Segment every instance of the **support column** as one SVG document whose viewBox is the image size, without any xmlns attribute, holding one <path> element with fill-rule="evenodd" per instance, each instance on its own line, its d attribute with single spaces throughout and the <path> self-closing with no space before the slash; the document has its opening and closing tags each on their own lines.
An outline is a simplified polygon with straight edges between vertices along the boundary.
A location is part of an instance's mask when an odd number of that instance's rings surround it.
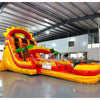
<svg viewBox="0 0 100 100">
<path fill-rule="evenodd" d="M 99 37 L 99 63 L 100 61 L 100 28 L 98 29 Z"/>
<path fill-rule="evenodd" d="M 100 19 L 98 17 L 98 29 L 99 41 L 99 63 L 100 61 Z"/>
<path fill-rule="evenodd" d="M 63 54 L 61 54 L 61 59 L 63 59 Z"/>
<path fill-rule="evenodd" d="M 57 58 L 59 61 L 60 56 L 59 53 Z"/>
</svg>

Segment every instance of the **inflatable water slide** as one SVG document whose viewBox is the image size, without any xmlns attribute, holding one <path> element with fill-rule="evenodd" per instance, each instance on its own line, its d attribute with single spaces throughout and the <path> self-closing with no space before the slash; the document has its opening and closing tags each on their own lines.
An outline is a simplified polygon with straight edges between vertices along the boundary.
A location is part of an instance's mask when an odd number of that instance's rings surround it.
<svg viewBox="0 0 100 100">
<path fill-rule="evenodd" d="M 10 70 L 15 72 L 20 73 L 31 75 L 41 74 L 55 77 L 59 78 L 76 82 L 90 84 L 97 83 L 100 79 L 100 65 L 99 63 L 85 64 L 80 64 L 76 65 L 73 69 L 73 65 L 72 61 L 66 61 L 62 60 L 58 61 L 54 60 L 49 60 L 42 58 L 41 53 L 48 54 L 50 54 L 55 51 L 52 51 L 51 49 L 44 47 L 40 46 L 36 46 L 38 45 L 32 36 L 32 34 L 28 32 L 30 31 L 23 29 L 25 28 L 16 27 L 12 26 L 12 28 L 7 28 L 7 32 L 3 33 L 3 34 L 5 37 L 5 45 L 3 55 L 3 59 L 4 60 L 0 61 L 0 71 Z"/>
</svg>

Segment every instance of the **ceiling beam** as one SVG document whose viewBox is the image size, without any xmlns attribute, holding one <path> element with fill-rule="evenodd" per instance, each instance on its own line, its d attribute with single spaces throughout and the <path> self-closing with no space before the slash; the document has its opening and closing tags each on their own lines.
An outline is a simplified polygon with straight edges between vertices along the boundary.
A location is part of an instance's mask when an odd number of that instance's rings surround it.
<svg viewBox="0 0 100 100">
<path fill-rule="evenodd" d="M 16 3 L 12 3 L 12 4 L 25 10 L 27 10 L 32 13 L 37 15 L 43 18 L 49 19 L 50 21 L 57 22 L 53 17 L 51 18 L 52 17 L 47 17 L 47 14 L 46 17 L 43 13 L 38 11 L 38 12 L 35 11 L 27 8 L 27 7 L 22 6 Z M 24 3 L 23 4 L 25 5 L 29 7 L 31 6 Z M 33 9 L 32 6 L 31 8 Z M 42 14 L 41 15 L 41 13 L 42 13 Z M 52 18 L 53 18 L 53 19 L 52 20 Z"/>
<path fill-rule="evenodd" d="M 48 37 L 44 39 L 44 37 L 41 41 L 40 39 L 38 40 L 37 38 L 36 42 L 39 43 L 40 42 L 53 40 L 57 39 L 58 38 L 51 36 L 53 37 L 48 38 Z M 90 30 L 89 32 L 85 33 L 81 33 L 78 35 L 88 34 L 89 33 L 93 33 L 94 31 L 94 33 L 98 32 L 98 29 L 93 29 L 95 30 Z M 65 35 L 67 36 L 63 36 L 58 39 L 70 37 L 77 36 L 77 34 L 72 35 L 74 34 L 70 34 L 69 36 Z"/>
<path fill-rule="evenodd" d="M 69 33 L 63 34 L 60 32 L 50 31 L 50 33 L 48 34 L 43 34 L 35 38 L 41 39 L 45 39 L 46 37 L 46 39 L 52 37 L 58 37 L 56 38 L 63 36 L 67 36 L 65 35 L 69 36 L 67 34 Z"/>
<path fill-rule="evenodd" d="M 47 5 L 56 11 L 63 15 L 67 17 L 68 20 L 68 18 L 71 19 L 71 17 L 67 14 L 63 12 L 58 8 L 53 6 L 51 3 L 45 2 L 46 6 Z M 64 17 L 63 19 L 65 19 Z"/>
<path fill-rule="evenodd" d="M 63 26 L 71 30 L 75 31 L 80 32 L 80 30 L 68 24 L 64 24 Z"/>
<path fill-rule="evenodd" d="M 0 14 L 1 14 L 3 10 L 8 4 L 7 2 L 2 2 L 0 5 Z"/>
<path fill-rule="evenodd" d="M 72 11 L 64 5 L 61 3 L 55 3 L 57 4 L 63 8 L 67 10 L 75 16 L 78 17 L 80 16 L 78 15 L 74 12 Z M 80 31 L 84 31 L 84 29 L 76 26 L 76 28 L 80 30 Z M 60 11 L 51 5 L 50 4 L 49 2 L 48 6 L 49 4 L 52 8 L 55 8 L 58 12 Z M 85 23 L 92 27 L 92 25 L 86 22 Z M 61 11 L 62 15 L 63 14 L 68 17 L 67 15 L 65 15 L 66 14 Z M 86 13 L 83 14 L 87 15 Z M 73 25 L 72 22 L 71 25 Z M 72 18 L 71 16 L 70 19 Z M 83 11 L 81 12 L 83 13 Z M 91 21 L 92 21 L 92 20 L 91 19 Z M 74 26 L 75 26 L 75 25 L 74 24 Z"/>
<path fill-rule="evenodd" d="M 96 13 L 94 14 L 81 17 L 68 20 L 63 21 L 50 27 L 46 28 L 43 30 L 42 30 L 34 35 L 35 36 L 40 34 L 48 30 L 53 29 L 60 26 L 60 25 L 69 24 L 74 22 L 85 21 L 83 20 L 93 19 L 99 17 L 100 17 L 100 13 Z"/>
<path fill-rule="evenodd" d="M 70 23 L 68 24 L 75 28 L 81 31 L 86 31 L 86 29 L 82 28 L 81 27 L 74 24 L 74 23 Z"/>
<path fill-rule="evenodd" d="M 42 35 L 38 37 L 36 37 L 36 41 L 38 42 L 39 41 L 43 42 L 41 41 L 46 41 L 50 40 L 63 38 L 75 36 L 80 35 L 92 33 L 97 33 L 98 31 L 98 29 L 92 29 L 94 30 L 89 30 L 89 31 L 84 33 L 84 32 L 72 34 L 66 35 L 68 34 L 65 34 L 63 35 L 57 32 L 53 32 L 52 30 L 52 34 L 50 33 L 49 35 L 45 34 Z"/>
<path fill-rule="evenodd" d="M 46 23 L 47 24 L 54 25 L 52 24 L 51 23 L 44 20 L 39 19 L 38 17 L 33 17 L 35 16 L 30 15 L 25 12 L 18 10 L 15 9 L 10 7 L 5 7 L 8 9 L 18 13 L 24 16 L 26 16 L 36 20 L 36 21 L 40 21 L 42 23 Z"/>
<path fill-rule="evenodd" d="M 35 24 L 47 27 L 47 26 L 38 22 L 28 19 L 18 15 L 12 13 L 6 12 L 8 11 L 3 11 L 3 13 L 13 16 L 17 18 L 20 18 L 21 20 L 25 20 L 31 23 L 28 24 L 33 23 L 33 26 Z"/>
<path fill-rule="evenodd" d="M 88 14 L 83 10 L 74 3 L 72 2 L 69 4 L 71 4 L 84 14 L 86 16 L 88 16 Z M 90 26 L 94 28 L 93 25 L 88 23 L 88 22 L 85 21 L 83 22 Z M 95 11 L 94 13 L 96 13 Z M 92 22 L 92 19 L 91 20 Z"/>
<path fill-rule="evenodd" d="M 61 18 L 55 14 L 50 11 L 51 10 L 46 9 L 40 5 L 39 5 L 36 3 L 30 3 L 26 2 L 23 4 L 26 4 L 35 9 L 39 11 L 52 17 L 56 19 L 61 20 Z"/>
</svg>

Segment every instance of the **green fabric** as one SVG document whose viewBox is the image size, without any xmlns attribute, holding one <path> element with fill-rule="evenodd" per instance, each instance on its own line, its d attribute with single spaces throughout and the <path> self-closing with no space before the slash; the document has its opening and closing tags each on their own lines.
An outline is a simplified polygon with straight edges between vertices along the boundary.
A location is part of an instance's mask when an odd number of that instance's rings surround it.
<svg viewBox="0 0 100 100">
<path fill-rule="evenodd" d="M 18 48 L 20 49 L 17 49 L 13 52 L 24 52 L 25 48 Z"/>
<path fill-rule="evenodd" d="M 20 49 L 17 49 L 13 52 L 24 52 L 25 48 L 18 48 Z M 27 49 L 29 49 L 35 46 L 36 45 L 29 45 L 28 44 Z"/>
<path fill-rule="evenodd" d="M 29 49 L 35 46 L 36 45 L 29 45 L 28 44 L 27 49 Z"/>
<path fill-rule="evenodd" d="M 57 51 L 54 51 L 55 54 L 61 54 Z"/>
<path fill-rule="evenodd" d="M 55 50 L 53 48 L 50 50 Z"/>
<path fill-rule="evenodd" d="M 16 49 L 15 52 L 21 52 L 23 50 L 20 48 L 18 49 Z"/>
<path fill-rule="evenodd" d="M 50 49 L 55 51 L 53 52 L 56 54 L 61 54 L 59 52 L 54 50 L 53 48 Z"/>
<path fill-rule="evenodd" d="M 20 49 L 22 50 L 23 53 L 25 49 L 25 48 Z"/>
</svg>

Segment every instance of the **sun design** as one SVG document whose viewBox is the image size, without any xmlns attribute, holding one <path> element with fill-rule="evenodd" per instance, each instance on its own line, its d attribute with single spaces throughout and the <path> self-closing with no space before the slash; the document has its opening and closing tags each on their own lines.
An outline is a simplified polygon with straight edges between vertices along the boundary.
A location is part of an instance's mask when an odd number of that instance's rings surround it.
<svg viewBox="0 0 100 100">
<path fill-rule="evenodd" d="M 14 27 L 13 25 L 11 29 L 9 28 L 7 28 L 7 32 L 5 32 L 2 34 L 6 37 L 8 37 L 10 32 L 16 30 L 24 30 L 22 31 L 27 32 L 27 34 L 31 36 L 32 38 L 32 33 L 29 33 L 29 30 L 25 30 L 25 28 L 24 27 L 20 28 L 20 26 Z M 20 33 L 20 36 L 21 35 L 24 33 Z M 19 32 L 16 31 L 16 33 L 19 33 Z M 24 36 L 25 35 L 23 35 L 23 36 Z M 34 38 L 33 37 L 33 39 L 34 39 Z"/>
</svg>

